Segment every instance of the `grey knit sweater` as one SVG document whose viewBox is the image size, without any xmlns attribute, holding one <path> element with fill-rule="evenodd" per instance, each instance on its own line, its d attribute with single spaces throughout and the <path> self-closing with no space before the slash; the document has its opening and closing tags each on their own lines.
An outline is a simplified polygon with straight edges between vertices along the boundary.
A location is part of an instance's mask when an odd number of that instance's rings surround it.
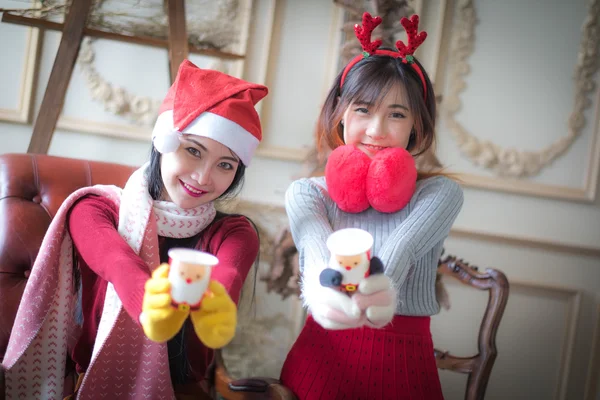
<svg viewBox="0 0 600 400">
<path fill-rule="evenodd" d="M 347 213 L 339 209 L 328 194 L 324 177 L 314 178 L 306 178 L 293 182 L 286 192 L 286 208 L 292 235 L 300 256 L 300 268 L 303 273 L 306 268 L 324 269 L 329 259 L 329 252 L 325 244 L 328 236 L 335 230 L 351 227 L 364 229 L 372 234 L 374 238 L 373 255 L 379 257 L 385 266 L 385 272 L 392 280 L 398 292 L 397 314 L 422 316 L 433 315 L 439 312 L 439 305 L 436 299 L 435 286 L 437 263 L 442 251 L 442 247 L 451 227 L 461 208 L 463 201 L 462 189 L 457 183 L 443 176 L 437 176 L 417 182 L 416 190 L 408 205 L 396 213 L 381 213 L 372 208 L 360 213 Z"/>
</svg>

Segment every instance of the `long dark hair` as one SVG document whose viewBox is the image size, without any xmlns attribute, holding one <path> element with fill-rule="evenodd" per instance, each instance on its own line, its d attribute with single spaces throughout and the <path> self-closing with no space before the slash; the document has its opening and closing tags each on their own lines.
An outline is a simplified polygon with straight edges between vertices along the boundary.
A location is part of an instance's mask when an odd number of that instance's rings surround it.
<svg viewBox="0 0 600 400">
<path fill-rule="evenodd" d="M 152 145 L 148 171 L 148 181 L 149 193 L 154 200 L 159 200 L 164 190 L 164 183 L 162 179 L 160 165 L 162 155 Z M 243 188 L 246 168 L 244 164 L 239 162 L 233 181 L 226 191 L 217 200 L 226 200 L 236 197 Z M 249 217 L 239 214 L 230 214 L 218 211 L 213 223 L 227 217 L 231 217 L 242 216 L 248 220 L 255 230 L 258 236 L 259 244 L 260 240 L 259 231 L 255 223 Z M 259 262 L 260 264 L 260 254 L 255 261 L 255 283 Z M 252 303 L 254 300 L 256 285 L 254 285 L 252 297 Z"/>
<path fill-rule="evenodd" d="M 187 352 L 186 333 L 192 331 L 190 327 L 190 320 L 188 319 L 179 332 L 170 340 L 167 343 L 169 355 L 169 365 L 172 382 L 182 384 L 187 382 L 191 373 L 191 367 Z M 163 155 L 152 146 L 150 156 L 149 166 L 147 171 L 148 189 L 151 196 L 154 200 L 159 200 L 165 189 L 161 173 L 161 156 Z M 231 184 L 223 194 L 217 200 L 224 200 L 232 198 L 238 195 L 243 186 L 246 168 L 241 161 L 238 165 L 234 178 Z M 260 238 L 259 231 L 255 223 L 249 217 L 239 214 L 229 214 L 218 211 L 212 224 L 224 218 L 242 216 L 248 220 L 255 230 L 260 244 Z M 255 301 L 257 272 L 260 261 L 260 249 L 253 266 L 254 272 L 254 284 L 252 290 L 251 304 L 254 309 Z M 199 237 L 198 235 L 189 239 L 195 243 L 190 243 L 190 247 L 195 247 Z M 240 293 L 240 300 L 242 297 L 242 293 Z"/>
<path fill-rule="evenodd" d="M 348 74 L 341 89 L 340 84 L 343 71 L 337 76 L 327 96 L 318 119 L 316 133 L 317 149 L 321 152 L 332 150 L 343 144 L 343 126 L 341 122 L 344 113 L 350 104 L 357 101 L 379 105 L 387 93 L 394 87 L 399 85 L 405 88 L 409 107 L 414 117 L 414 132 L 406 149 L 416 157 L 428 150 L 433 144 L 435 137 L 436 102 L 432 84 L 425 70 L 418 60 L 414 59 L 421 69 L 424 75 L 426 87 L 424 89 L 421 79 L 413 68 L 408 64 L 403 63 L 401 59 L 379 55 L 373 55 L 362 60 L 353 67 Z"/>
</svg>

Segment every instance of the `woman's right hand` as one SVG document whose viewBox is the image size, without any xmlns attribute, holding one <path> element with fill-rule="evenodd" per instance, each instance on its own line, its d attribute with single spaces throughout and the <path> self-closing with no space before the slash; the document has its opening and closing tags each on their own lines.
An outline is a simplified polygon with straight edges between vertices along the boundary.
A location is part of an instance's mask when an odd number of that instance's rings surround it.
<svg viewBox="0 0 600 400">
<path fill-rule="evenodd" d="M 361 311 L 352 301 L 349 296 L 335 289 L 321 286 L 317 283 L 313 288 L 307 290 L 305 285 L 304 296 L 308 306 L 309 310 L 316 322 L 326 329 L 335 330 L 347 329 L 361 327 L 367 322 L 364 313 L 361 316 Z M 311 291 L 310 295 L 307 298 L 308 291 Z"/>
<path fill-rule="evenodd" d="M 328 267 L 324 263 L 320 265 L 307 265 L 302 272 L 302 297 L 304 304 L 308 309 L 315 321 L 325 329 L 338 330 L 355 328 L 363 326 L 367 322 L 366 317 L 357 306 L 346 293 L 340 291 L 336 288 L 322 286 L 320 278 L 321 272 Z"/>
<path fill-rule="evenodd" d="M 150 340 L 161 343 L 169 340 L 180 330 L 188 315 L 189 311 L 179 309 L 172 306 L 172 300 L 170 292 L 171 286 L 168 279 L 169 265 L 165 263 L 159 266 L 153 273 L 151 278 L 146 282 L 141 314 L 139 319 L 145 334 Z"/>
<path fill-rule="evenodd" d="M 389 277 L 381 273 L 364 278 L 359 284 L 358 289 L 352 297 L 352 301 L 361 311 L 366 317 L 368 326 L 376 328 L 380 328 L 391 322 L 395 314 L 397 294 L 392 282 Z"/>
</svg>

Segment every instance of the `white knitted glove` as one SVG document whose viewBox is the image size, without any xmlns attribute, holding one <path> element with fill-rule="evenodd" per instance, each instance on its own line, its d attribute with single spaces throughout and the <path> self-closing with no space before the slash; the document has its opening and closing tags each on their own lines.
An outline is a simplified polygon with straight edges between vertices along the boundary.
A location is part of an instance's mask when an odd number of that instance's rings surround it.
<svg viewBox="0 0 600 400">
<path fill-rule="evenodd" d="M 359 282 L 358 291 L 353 295 L 351 299 L 354 305 L 361 313 L 364 312 L 368 321 L 368 326 L 379 328 L 388 324 L 393 318 L 395 314 L 397 294 L 390 278 L 383 274 L 376 274 L 368 277 Z"/>
<path fill-rule="evenodd" d="M 305 268 L 302 283 L 302 297 L 304 304 L 312 315 L 316 322 L 326 329 L 345 329 L 354 328 L 362 326 L 367 322 L 365 315 L 361 315 L 361 311 L 348 295 L 333 288 L 325 287 L 320 284 L 319 278 L 320 268 L 309 267 L 311 268 Z"/>
</svg>

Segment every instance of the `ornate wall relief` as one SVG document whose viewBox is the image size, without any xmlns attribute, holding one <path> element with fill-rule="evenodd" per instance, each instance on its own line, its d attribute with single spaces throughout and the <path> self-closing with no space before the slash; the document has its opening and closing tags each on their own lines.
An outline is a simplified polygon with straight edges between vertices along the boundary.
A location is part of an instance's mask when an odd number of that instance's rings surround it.
<svg viewBox="0 0 600 400">
<path fill-rule="evenodd" d="M 104 110 L 110 113 L 124 118 L 133 124 L 151 127 L 154 123 L 157 116 L 162 100 L 138 95 L 132 93 L 124 87 L 111 83 L 100 74 L 95 65 L 95 55 L 93 47 L 93 40 L 87 36 L 82 42 L 80 52 L 77 63 L 81 71 L 85 78 L 90 95 L 93 100 L 103 105 Z M 221 59 L 216 59 L 208 65 L 208 68 L 221 71 L 229 74 L 227 65 Z"/>
<path fill-rule="evenodd" d="M 130 122 L 138 125 L 149 126 L 153 125 L 162 100 L 137 95 L 120 86 L 107 81 L 98 71 L 95 65 L 95 55 L 92 38 L 86 37 L 82 43 L 78 64 L 86 80 L 92 99 L 102 104 L 106 112 L 126 118 Z M 237 0 L 222 0 L 218 1 L 198 0 L 186 3 L 186 15 L 189 43 L 203 48 L 226 50 L 239 44 L 241 35 L 239 24 L 224 23 L 237 19 L 244 2 Z M 95 3 L 88 26 L 117 33 L 162 38 L 167 38 L 167 17 L 161 4 L 152 2 L 127 7 L 108 0 L 102 0 Z M 228 65 L 220 59 L 213 59 L 207 67 L 228 73 Z"/>
<path fill-rule="evenodd" d="M 474 0 L 459 0 L 457 6 L 458 16 L 452 31 L 453 36 L 450 49 L 449 90 L 443 104 L 448 126 L 461 151 L 473 164 L 491 171 L 498 175 L 517 178 L 524 178 L 536 175 L 568 150 L 580 133 L 586 122 L 584 113 L 592 104 L 590 97 L 596 87 L 593 78 L 598 69 L 599 58 L 600 30 L 598 18 L 600 11 L 600 0 L 590 0 L 587 15 L 583 24 L 578 56 L 574 63 L 574 71 L 573 76 L 575 89 L 574 106 L 568 121 L 568 134 L 538 151 L 526 151 L 513 147 L 505 148 L 490 141 L 478 138 L 475 133 L 469 131 L 455 118 L 462 105 L 460 95 L 467 86 L 466 77 L 470 74 L 469 57 L 473 52 L 475 44 L 475 28 L 477 21 L 476 7 Z M 518 62 L 518 54 L 515 58 L 507 62 Z"/>
</svg>

